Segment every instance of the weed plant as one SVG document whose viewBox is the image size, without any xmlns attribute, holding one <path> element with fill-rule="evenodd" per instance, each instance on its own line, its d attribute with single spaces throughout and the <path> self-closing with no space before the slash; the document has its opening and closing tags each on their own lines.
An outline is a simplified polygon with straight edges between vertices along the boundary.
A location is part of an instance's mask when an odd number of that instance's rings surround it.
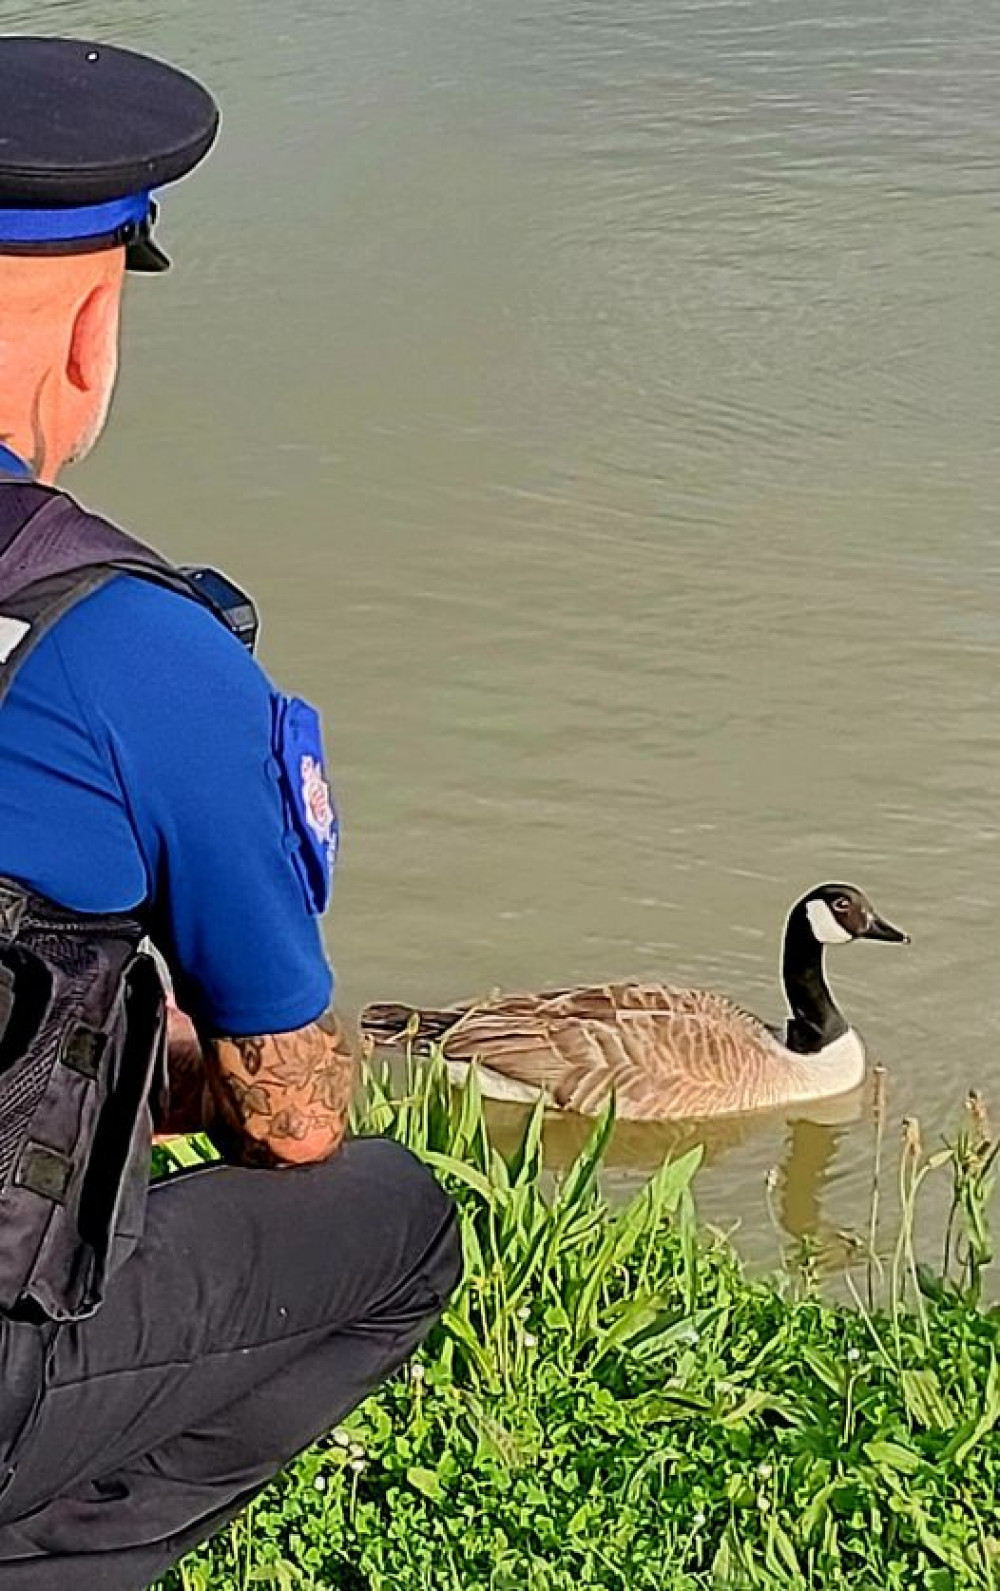
<svg viewBox="0 0 1000 1591">
<path fill-rule="evenodd" d="M 409 1069 L 402 1087 L 369 1070 L 354 1129 L 395 1137 L 429 1161 L 460 1203 L 467 1276 L 440 1326 L 416 1360 L 325 1441 L 302 1456 L 235 1525 L 161 1582 L 160 1591 L 250 1591 L 250 1587 L 352 1591 L 672 1591 L 700 1587 L 930 1591 L 1000 1587 L 1000 1377 L 996 1310 L 984 1303 L 983 1275 L 991 1257 L 987 1210 L 998 1152 L 981 1102 L 974 1095 L 956 1140 L 927 1155 L 916 1122 L 905 1123 L 893 1173 L 886 1173 L 884 1078 L 875 1077 L 876 1149 L 870 1220 L 855 1242 L 848 1278 L 853 1308 L 824 1299 L 808 1263 L 766 1281 L 747 1276 L 727 1239 L 696 1227 L 691 1190 L 700 1150 L 665 1164 L 626 1208 L 609 1209 L 597 1181 L 613 1121 L 607 1112 L 554 1190 L 542 1172 L 542 1113 L 531 1115 L 515 1153 L 504 1159 L 491 1144 L 476 1082 L 454 1095 L 439 1061 Z M 928 1178 L 950 1177 L 953 1202 L 943 1252 L 935 1266 L 919 1259 L 914 1223 Z M 879 1230 L 883 1181 L 898 1177 L 903 1218 L 887 1243 Z M 184 1164 L 207 1153 L 197 1141 L 180 1145 Z"/>
</svg>

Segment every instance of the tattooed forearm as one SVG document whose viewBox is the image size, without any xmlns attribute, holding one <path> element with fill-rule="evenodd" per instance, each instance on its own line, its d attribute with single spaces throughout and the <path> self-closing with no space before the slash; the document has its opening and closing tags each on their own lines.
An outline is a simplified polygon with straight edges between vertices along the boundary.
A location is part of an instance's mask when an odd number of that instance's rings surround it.
<svg viewBox="0 0 1000 1591">
<path fill-rule="evenodd" d="M 355 1073 L 355 1060 L 347 1034 L 332 1011 L 318 1021 L 293 1033 L 254 1037 L 216 1039 L 209 1046 L 209 1076 L 217 1117 L 209 1132 L 226 1160 L 246 1165 L 270 1166 L 315 1162 L 329 1158 L 343 1141 Z"/>
</svg>

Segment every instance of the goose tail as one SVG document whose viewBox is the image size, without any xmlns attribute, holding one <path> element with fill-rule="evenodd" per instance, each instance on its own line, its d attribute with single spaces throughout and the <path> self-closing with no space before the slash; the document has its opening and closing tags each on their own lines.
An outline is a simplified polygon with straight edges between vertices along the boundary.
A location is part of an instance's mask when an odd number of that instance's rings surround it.
<svg viewBox="0 0 1000 1591">
<path fill-rule="evenodd" d="M 426 1009 L 398 1003 L 371 1003 L 363 1009 L 359 1018 L 359 1027 L 362 1035 L 379 1045 L 386 1046 L 407 1043 L 425 1046 L 441 1039 L 455 1024 L 460 1014 L 455 1011 Z"/>
</svg>

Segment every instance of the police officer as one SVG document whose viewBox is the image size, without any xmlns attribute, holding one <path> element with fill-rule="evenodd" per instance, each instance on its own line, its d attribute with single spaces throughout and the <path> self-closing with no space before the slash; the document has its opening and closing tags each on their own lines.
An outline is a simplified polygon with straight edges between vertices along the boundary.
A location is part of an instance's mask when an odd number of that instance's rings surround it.
<svg viewBox="0 0 1000 1591">
<path fill-rule="evenodd" d="M 144 55 L 76 39 L 0 38 L 0 1586 L 6 1591 L 143 1588 L 235 1514 L 297 1452 L 334 1425 L 414 1349 L 440 1311 L 459 1271 L 453 1210 L 427 1172 L 401 1148 L 378 1139 L 342 1143 L 352 1075 L 351 1049 L 329 1009 L 332 983 L 318 933 L 337 836 L 315 712 L 274 689 L 247 649 L 250 608 L 218 576 L 184 573 L 53 486 L 62 466 L 84 455 L 101 430 L 113 386 L 124 271 L 161 271 L 169 263 L 152 235 L 155 190 L 187 174 L 211 148 L 219 120 L 213 99 L 193 78 Z M 227 1163 L 136 1191 L 128 1174 L 158 1130 L 210 1130 Z M 164 1079 L 159 993 L 144 978 L 140 935 L 149 935 L 168 965 L 176 999 Z"/>
</svg>

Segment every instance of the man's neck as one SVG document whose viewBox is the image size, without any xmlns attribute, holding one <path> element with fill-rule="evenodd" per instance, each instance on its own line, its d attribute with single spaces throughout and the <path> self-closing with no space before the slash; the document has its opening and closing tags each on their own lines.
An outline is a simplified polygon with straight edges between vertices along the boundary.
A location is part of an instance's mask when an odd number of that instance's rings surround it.
<svg viewBox="0 0 1000 1591">
<path fill-rule="evenodd" d="M 55 395 L 51 369 L 38 370 L 7 371 L 8 381 L 0 393 L 0 442 L 26 464 L 33 478 L 50 485 L 59 467 L 59 449 L 49 446 L 58 436 L 58 404 L 52 405 Z"/>
</svg>

